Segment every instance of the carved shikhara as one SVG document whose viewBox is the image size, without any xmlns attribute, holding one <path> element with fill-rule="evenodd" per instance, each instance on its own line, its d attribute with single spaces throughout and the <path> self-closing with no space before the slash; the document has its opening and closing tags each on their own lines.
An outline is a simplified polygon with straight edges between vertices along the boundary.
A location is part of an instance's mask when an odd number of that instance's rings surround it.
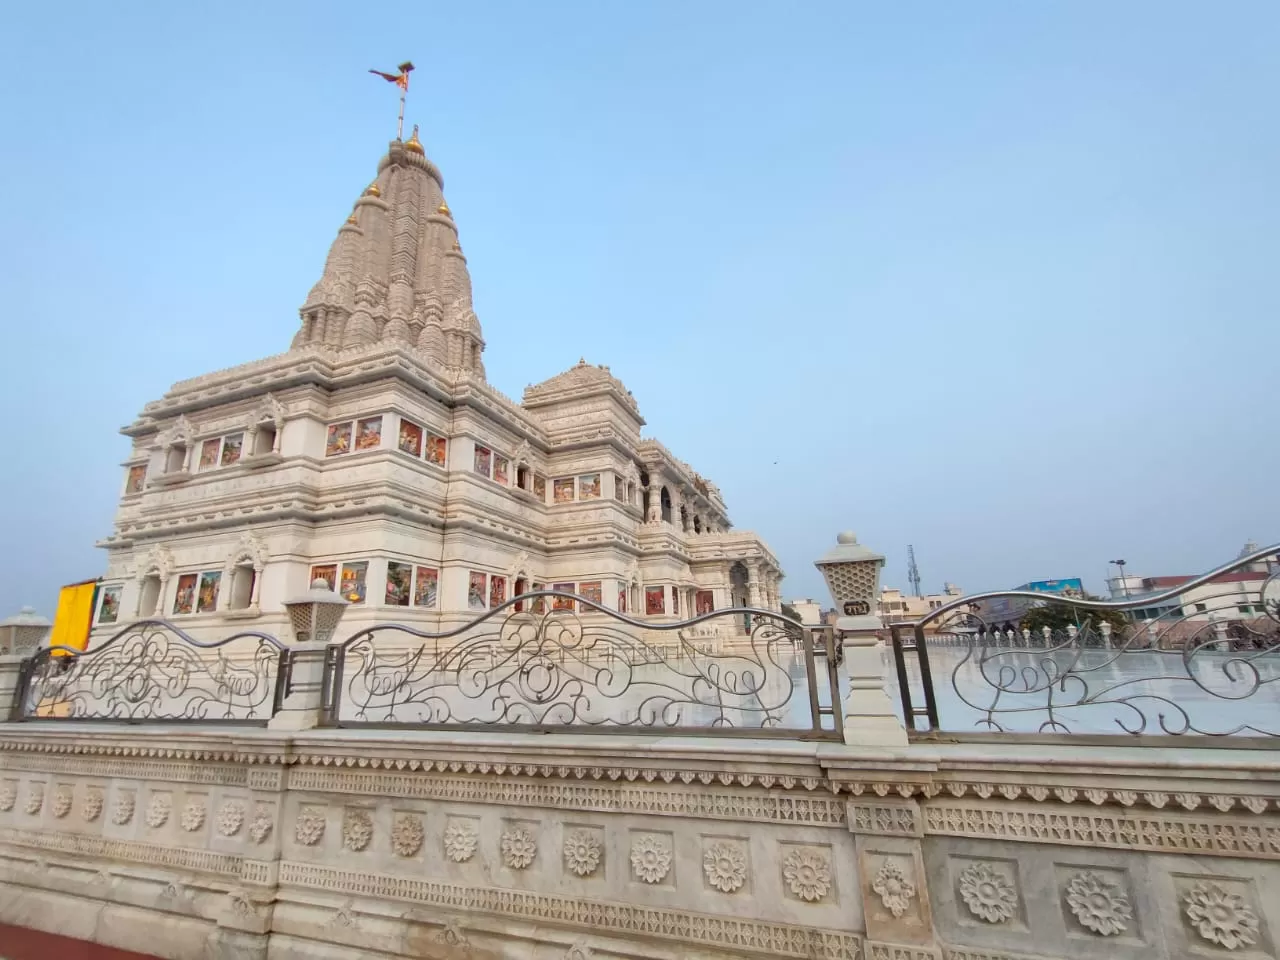
<svg viewBox="0 0 1280 960">
<path fill-rule="evenodd" d="M 626 935 L 631 934 L 780 956 L 834 960 L 861 960 L 862 937 L 854 934 L 805 926 L 709 915 L 678 910 L 486 887 L 473 887 L 425 879 L 356 872 L 286 861 L 281 864 L 280 884 L 350 895 L 411 902 L 453 909 L 463 909 Z"/>
</svg>

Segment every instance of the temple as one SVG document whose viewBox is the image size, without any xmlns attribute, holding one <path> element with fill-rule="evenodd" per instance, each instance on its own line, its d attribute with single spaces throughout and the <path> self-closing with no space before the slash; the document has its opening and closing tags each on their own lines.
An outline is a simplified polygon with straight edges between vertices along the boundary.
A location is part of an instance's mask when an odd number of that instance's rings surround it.
<svg viewBox="0 0 1280 960">
<path fill-rule="evenodd" d="M 735 605 L 779 609 L 779 562 L 755 533 L 733 530 L 719 489 L 655 440 L 641 438 L 644 421 L 635 398 L 607 368 L 582 362 L 527 390 L 518 405 L 487 384 L 482 359 L 485 343 L 473 303 L 467 263 L 438 168 L 427 158 L 416 129 L 408 141 L 394 140 L 336 235 L 320 277 L 300 309 L 299 327 L 286 353 L 178 383 L 121 431 L 133 440 L 113 533 L 99 544 L 109 555 L 95 619 L 95 638 L 137 618 L 167 617 L 200 639 L 248 628 L 288 636 L 285 603 L 322 578 L 351 602 L 341 626 L 345 634 L 382 622 L 404 622 L 429 630 L 455 626 L 530 590 L 560 589 L 656 623 Z"/>
</svg>

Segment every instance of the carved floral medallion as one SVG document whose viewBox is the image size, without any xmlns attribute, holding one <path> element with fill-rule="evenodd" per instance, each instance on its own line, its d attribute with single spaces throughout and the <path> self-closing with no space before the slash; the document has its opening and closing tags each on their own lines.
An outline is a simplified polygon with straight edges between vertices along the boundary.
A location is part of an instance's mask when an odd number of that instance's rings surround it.
<svg viewBox="0 0 1280 960">
<path fill-rule="evenodd" d="M 1258 917 L 1241 896 L 1229 892 L 1219 885 L 1211 882 L 1200 882 L 1183 897 L 1183 905 L 1186 915 L 1194 928 L 1203 939 L 1229 950 L 1257 944 L 1259 929 Z"/>
<path fill-rule="evenodd" d="M 424 835 L 423 823 L 421 817 L 410 814 L 400 814 L 395 817 L 392 828 L 391 837 L 393 851 L 399 856 L 404 857 L 414 856 L 422 846 Z"/>
<path fill-rule="evenodd" d="M 16 803 L 17 793 L 16 783 L 11 782 L 7 782 L 0 786 L 0 812 L 7 812 L 13 809 Z"/>
<path fill-rule="evenodd" d="M 262 844 L 273 831 L 273 818 L 271 808 L 265 805 L 258 805 L 255 809 L 255 815 L 249 829 L 250 836 L 256 844 Z"/>
<path fill-rule="evenodd" d="M 630 860 L 635 876 L 647 884 L 659 883 L 667 876 L 671 868 L 673 853 L 670 843 L 663 838 L 651 835 L 644 835 L 634 841 L 631 848 Z"/>
<path fill-rule="evenodd" d="M 909 908 L 910 902 L 916 895 L 916 889 L 896 860 L 886 858 L 877 872 L 872 884 L 872 889 L 880 898 L 883 906 L 896 918 L 901 918 Z"/>
<path fill-rule="evenodd" d="M 101 814 L 104 806 L 104 795 L 101 789 L 89 789 L 82 800 L 81 809 L 81 816 L 84 821 L 90 823 L 95 822 Z"/>
<path fill-rule="evenodd" d="M 1102 936 L 1113 936 L 1126 930 L 1132 917 L 1132 909 L 1119 884 L 1090 870 L 1073 875 L 1068 881 L 1065 892 L 1067 904 L 1082 926 Z"/>
<path fill-rule="evenodd" d="M 198 830 L 204 825 L 207 814 L 203 802 L 196 800 L 192 800 L 185 805 L 180 822 L 182 829 L 188 832 L 194 832 Z"/>
<path fill-rule="evenodd" d="M 39 784 L 33 784 L 29 787 L 24 808 L 27 815 L 34 815 L 39 812 L 43 804 L 44 792 L 43 785 Z"/>
<path fill-rule="evenodd" d="M 746 856 L 735 844 L 718 842 L 711 845 L 704 853 L 703 864 L 706 880 L 713 887 L 725 893 L 733 893 L 744 885 L 747 873 Z"/>
<path fill-rule="evenodd" d="M 60 786 L 55 793 L 51 808 L 54 816 L 60 819 L 66 817 L 73 805 L 73 788 L 69 786 Z"/>
<path fill-rule="evenodd" d="M 999 923 L 1012 919 L 1017 905 L 1017 895 L 1011 883 L 989 863 L 977 863 L 967 868 L 960 874 L 959 887 L 961 898 L 972 915 L 988 923 Z"/>
<path fill-rule="evenodd" d="M 342 832 L 343 845 L 354 852 L 360 852 L 367 848 L 372 838 L 373 830 L 373 824 L 370 816 L 367 812 L 360 810 L 347 811 L 343 821 Z"/>
<path fill-rule="evenodd" d="M 831 874 L 829 857 L 817 852 L 806 850 L 794 850 L 785 857 L 783 863 L 783 877 L 792 893 L 800 899 L 810 902 L 821 901 L 831 890 Z"/>
<path fill-rule="evenodd" d="M 456 821 L 447 826 L 444 836 L 444 845 L 446 854 L 450 860 L 460 863 L 470 860 L 476 851 L 478 844 L 478 835 L 475 828 L 471 823 Z"/>
<path fill-rule="evenodd" d="M 162 795 L 156 795 L 150 799 L 146 815 L 146 822 L 151 828 L 156 829 L 164 825 L 168 820 L 171 808 L 169 797 Z"/>
<path fill-rule="evenodd" d="M 295 823 L 295 838 L 298 843 L 308 846 L 315 846 L 323 836 L 326 824 L 325 817 L 314 809 L 303 809 L 299 814 Z"/>
<path fill-rule="evenodd" d="M 117 795 L 113 808 L 112 820 L 115 825 L 125 825 L 132 821 L 135 810 L 136 799 L 133 793 L 125 792 Z"/>
<path fill-rule="evenodd" d="M 598 839 L 592 832 L 585 830 L 575 830 L 566 837 L 563 849 L 563 856 L 566 867 L 577 876 L 584 877 L 594 874 L 599 866 L 601 858 L 601 847 Z"/>
<path fill-rule="evenodd" d="M 513 869 L 525 869 L 531 865 L 536 856 L 537 849 L 536 840 L 530 831 L 523 827 L 517 827 L 503 832 L 501 839 L 501 852 L 504 864 Z"/>
<path fill-rule="evenodd" d="M 217 824 L 218 831 L 221 835 L 229 837 L 234 836 L 241 830 L 245 816 L 245 808 L 242 802 L 235 800 L 226 800 L 221 806 L 218 813 Z"/>
</svg>

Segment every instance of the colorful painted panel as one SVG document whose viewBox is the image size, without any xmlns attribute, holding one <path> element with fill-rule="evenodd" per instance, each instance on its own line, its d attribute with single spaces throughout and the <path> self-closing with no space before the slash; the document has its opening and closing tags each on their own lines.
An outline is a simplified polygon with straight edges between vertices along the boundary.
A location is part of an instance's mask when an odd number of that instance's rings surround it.
<svg viewBox="0 0 1280 960">
<path fill-rule="evenodd" d="M 486 592 L 486 573 L 472 571 L 469 575 L 468 594 L 468 608 L 475 610 L 485 610 Z"/>
<path fill-rule="evenodd" d="M 398 449 L 415 457 L 420 457 L 422 452 L 423 428 L 409 421 L 401 419 L 398 438 Z"/>
<path fill-rule="evenodd" d="M 98 614 L 98 623 L 103 624 L 114 623 L 118 621 L 122 588 L 119 584 L 102 588 Z"/>
<path fill-rule="evenodd" d="M 217 465 L 221 440 L 218 438 L 214 438 L 203 441 L 201 448 L 199 459 L 199 468 L 204 469 L 213 467 Z"/>
<path fill-rule="evenodd" d="M 330 590 L 334 590 L 337 583 L 337 568 L 336 564 L 324 564 L 312 566 L 309 579 L 308 588 L 310 590 L 310 584 L 318 579 L 324 581 Z"/>
<path fill-rule="evenodd" d="M 384 603 L 391 606 L 409 606 L 411 597 L 413 566 L 407 563 L 388 561 Z"/>
<path fill-rule="evenodd" d="M 127 477 L 125 492 L 128 495 L 137 494 L 142 491 L 145 481 L 147 470 L 147 466 L 144 464 L 130 467 Z"/>
<path fill-rule="evenodd" d="M 695 598 L 696 606 L 696 614 L 701 615 L 714 612 L 714 595 L 712 590 L 698 590 Z"/>
<path fill-rule="evenodd" d="M 357 450 L 375 449 L 381 445 L 382 433 L 382 416 L 357 420 L 356 429 L 356 440 L 355 445 Z"/>
<path fill-rule="evenodd" d="M 625 483 L 621 478 L 614 476 L 614 483 L 615 499 L 621 502 L 625 502 Z"/>
<path fill-rule="evenodd" d="M 602 591 L 602 581 L 580 582 L 577 592 L 583 599 L 593 601 L 598 604 L 603 604 Z"/>
<path fill-rule="evenodd" d="M 625 587 L 618 589 L 617 604 L 617 610 L 622 613 L 627 613 L 627 591 Z"/>
<path fill-rule="evenodd" d="M 351 603 L 363 603 L 366 598 L 366 582 L 368 563 L 364 562 L 343 563 L 340 590 L 340 594 Z"/>
<path fill-rule="evenodd" d="M 488 448 L 477 445 L 474 452 L 474 472 L 487 477 L 491 476 L 492 451 Z"/>
<path fill-rule="evenodd" d="M 672 589 L 671 593 L 672 601 L 672 614 L 678 616 L 680 612 L 679 603 L 680 590 L 678 587 Z"/>
<path fill-rule="evenodd" d="M 193 612 L 197 582 L 197 574 L 183 574 L 178 580 L 173 609 L 173 614 L 189 614 Z"/>
<path fill-rule="evenodd" d="M 546 497 L 546 478 L 540 475 L 535 474 L 533 480 L 533 492 L 538 499 L 545 503 Z"/>
<path fill-rule="evenodd" d="M 553 494 L 555 503 L 561 503 L 572 502 L 574 499 L 574 478 L 564 478 L 554 480 L 553 485 Z"/>
<path fill-rule="evenodd" d="M 596 473 L 578 477 L 578 495 L 580 500 L 595 499 L 601 497 L 601 474 Z"/>
<path fill-rule="evenodd" d="M 490 576 L 489 595 L 489 603 L 491 608 L 495 608 L 506 602 L 506 578 L 502 576 Z"/>
<path fill-rule="evenodd" d="M 244 436 L 243 432 L 227 436 L 223 440 L 221 459 L 221 466 L 227 466 L 235 463 L 241 458 Z"/>
<path fill-rule="evenodd" d="M 509 461 L 506 457 L 499 455 L 495 455 L 494 462 L 494 473 L 493 478 L 497 483 L 509 484 Z"/>
<path fill-rule="evenodd" d="M 665 588 L 661 587 L 645 587 L 645 602 L 647 615 L 656 615 L 665 613 Z"/>
<path fill-rule="evenodd" d="M 327 431 L 325 456 L 333 456 L 347 453 L 351 450 L 352 424 L 348 423 L 330 424 Z"/>
<path fill-rule="evenodd" d="M 211 612 L 216 610 L 221 576 L 221 572 L 206 572 L 201 574 L 197 596 L 196 612 Z"/>
<path fill-rule="evenodd" d="M 414 600 L 414 606 L 432 608 L 436 606 L 438 590 L 438 570 L 434 568 L 417 567 Z"/>
<path fill-rule="evenodd" d="M 574 600 L 569 598 L 555 597 L 553 600 L 552 610 L 574 610 L 576 605 Z M 575 583 L 567 582 L 569 583 L 556 583 L 552 584 L 551 589 L 558 592 L 571 593 L 575 593 Z"/>
<path fill-rule="evenodd" d="M 541 614 L 546 612 L 546 597 L 537 597 L 532 601 L 531 608 L 533 613 Z M 535 593 L 546 590 L 546 584 L 535 582 L 532 585 L 531 591 Z"/>
<path fill-rule="evenodd" d="M 447 449 L 445 438 L 428 433 L 427 438 L 426 457 L 429 462 L 443 466 L 445 465 Z"/>
</svg>

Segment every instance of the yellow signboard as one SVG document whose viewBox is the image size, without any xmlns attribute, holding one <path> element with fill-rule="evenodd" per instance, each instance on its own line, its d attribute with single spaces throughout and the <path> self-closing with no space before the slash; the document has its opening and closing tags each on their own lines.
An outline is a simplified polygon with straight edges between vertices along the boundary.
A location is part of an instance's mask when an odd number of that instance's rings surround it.
<svg viewBox="0 0 1280 960">
<path fill-rule="evenodd" d="M 83 651 L 87 645 L 93 617 L 98 585 L 97 579 L 65 586 L 61 590 L 49 642 L 51 648 L 61 646 Z M 67 655 L 63 652 L 54 651 L 54 655 Z"/>
</svg>

